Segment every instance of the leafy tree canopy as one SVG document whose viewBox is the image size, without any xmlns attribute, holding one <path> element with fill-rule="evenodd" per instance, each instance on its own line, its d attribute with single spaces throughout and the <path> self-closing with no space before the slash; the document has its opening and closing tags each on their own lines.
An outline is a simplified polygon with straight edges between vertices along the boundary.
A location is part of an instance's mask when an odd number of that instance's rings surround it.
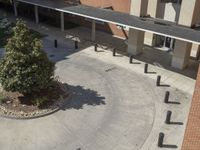
<svg viewBox="0 0 200 150">
<path fill-rule="evenodd" d="M 0 62 L 0 83 L 4 89 L 4 90 L 14 92 L 18 92 L 26 94 L 34 92 L 37 92 L 50 86 L 54 76 L 54 71 L 55 67 L 54 63 L 49 60 L 45 52 L 42 51 L 42 41 L 36 38 L 32 35 L 24 22 L 20 20 L 18 20 L 15 27 L 13 29 L 14 34 L 12 38 L 9 39 L 7 44 L 5 48 L 5 54 L 4 58 Z"/>
</svg>

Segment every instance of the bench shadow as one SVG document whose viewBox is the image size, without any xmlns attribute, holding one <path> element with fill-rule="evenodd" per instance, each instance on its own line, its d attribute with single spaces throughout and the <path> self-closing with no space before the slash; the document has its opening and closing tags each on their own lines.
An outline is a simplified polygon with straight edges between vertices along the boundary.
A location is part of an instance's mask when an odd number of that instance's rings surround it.
<svg viewBox="0 0 200 150">
<path fill-rule="evenodd" d="M 99 53 L 102 52 L 106 52 L 103 50 L 96 50 L 98 51 L 94 51 L 98 53 L 99 51 Z"/>
<path fill-rule="evenodd" d="M 132 62 L 129 64 L 142 64 L 139 62 Z"/>
<path fill-rule="evenodd" d="M 115 57 L 123 57 L 123 55 L 119 54 L 115 54 L 114 58 Z"/>
<path fill-rule="evenodd" d="M 171 121 L 169 125 L 183 125 L 183 122 L 175 122 Z"/>
<path fill-rule="evenodd" d="M 165 148 L 174 148 L 174 149 L 179 147 L 176 145 L 163 144 L 162 147 Z"/>
<path fill-rule="evenodd" d="M 165 84 L 161 84 L 158 86 L 163 87 L 170 87 L 170 85 Z"/>
<path fill-rule="evenodd" d="M 83 106 L 86 105 L 94 106 L 101 105 L 105 105 L 105 97 L 97 93 L 99 92 L 89 89 L 87 89 L 82 86 L 80 86 L 66 85 L 71 93 L 71 98 L 68 100 L 67 100 L 62 109 L 63 110 L 71 109 L 75 109 L 80 110 L 78 109 L 83 109 Z"/>
<path fill-rule="evenodd" d="M 171 104 L 175 104 L 180 105 L 182 103 L 179 102 L 169 101 L 166 103 Z"/>
<path fill-rule="evenodd" d="M 154 72 L 148 71 L 147 74 L 156 74 L 158 72 Z"/>
</svg>

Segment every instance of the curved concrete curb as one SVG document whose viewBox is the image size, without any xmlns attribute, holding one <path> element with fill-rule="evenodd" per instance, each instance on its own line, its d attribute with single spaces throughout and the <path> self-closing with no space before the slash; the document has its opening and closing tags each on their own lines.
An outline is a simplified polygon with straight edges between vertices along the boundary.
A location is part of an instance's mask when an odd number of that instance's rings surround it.
<svg viewBox="0 0 200 150">
<path fill-rule="evenodd" d="M 0 106 L 0 117 L 11 119 L 22 120 L 34 119 L 44 117 L 52 114 L 58 111 L 63 108 L 64 105 L 66 105 L 66 103 L 72 96 L 72 95 L 69 89 L 65 87 L 62 87 L 63 89 L 68 91 L 69 93 L 67 98 L 63 99 L 62 95 L 60 98 L 52 107 L 55 107 L 52 109 L 47 109 L 39 111 L 37 111 L 29 113 L 25 113 L 21 114 L 20 112 L 14 112 L 11 110 L 6 110 L 4 107 Z M 7 114 L 4 113 L 5 109 L 7 112 Z"/>
</svg>

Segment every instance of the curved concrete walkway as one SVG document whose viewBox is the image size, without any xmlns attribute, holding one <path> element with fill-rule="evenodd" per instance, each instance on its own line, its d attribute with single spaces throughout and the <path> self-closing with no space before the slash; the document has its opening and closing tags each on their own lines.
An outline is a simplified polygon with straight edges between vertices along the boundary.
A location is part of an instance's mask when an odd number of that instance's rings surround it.
<svg viewBox="0 0 200 150">
<path fill-rule="evenodd" d="M 62 81 L 68 83 L 73 95 L 64 108 L 58 112 L 46 117 L 32 120 L 13 120 L 0 118 L 0 149 L 5 150 L 140 150 L 158 150 L 157 141 L 159 132 L 165 132 L 165 137 L 164 142 L 169 150 L 176 146 L 178 150 L 181 146 L 190 105 L 191 96 L 194 90 L 194 85 L 195 81 L 177 73 L 165 69 L 161 67 L 150 65 L 150 71 L 158 73 L 156 74 L 144 74 L 144 62 L 133 59 L 135 64 L 128 64 L 128 58 L 117 54 L 117 57 L 112 57 L 112 52 L 100 49 L 97 54 L 89 41 L 82 41 L 79 50 L 74 50 L 74 42 L 66 38 L 73 37 L 74 32 L 85 38 L 90 37 L 90 31 L 83 28 L 78 28 L 62 32 L 57 28 L 39 24 L 37 25 L 30 21 L 27 21 L 29 27 L 37 31 L 49 36 L 44 39 L 44 48 L 51 59 L 55 61 L 57 66 L 56 73 Z M 172 121 L 183 125 L 174 124 L 169 126 L 164 123 L 167 110 L 172 110 Z M 172 87 L 155 87 L 155 81 L 157 74 L 162 75 L 162 80 L 163 84 L 170 84 Z M 163 100 L 166 90 L 170 91 L 170 101 L 180 102 L 180 105 L 168 104 L 164 104 Z M 98 39 L 102 39 L 105 41 L 112 41 L 109 35 L 98 31 Z M 53 48 L 53 40 L 58 38 L 58 49 Z M 166 59 L 164 56 L 159 59 Z M 116 41 L 114 44 L 119 45 Z M 15 20 L 14 16 L 11 20 Z"/>
<path fill-rule="evenodd" d="M 155 87 L 155 81 L 130 70 L 121 67 L 116 63 L 107 63 L 97 59 L 84 52 L 75 52 L 73 48 L 69 45 L 67 51 L 61 44 L 59 49 L 50 48 L 50 43 L 48 38 L 45 42 L 45 48 L 51 59 L 55 61 L 57 66 L 56 73 L 62 81 L 68 83 L 73 95 L 64 108 L 58 112 L 49 116 L 32 120 L 13 120 L 0 118 L 0 145 L 2 150 L 139 150 L 147 144 L 149 149 L 149 144 L 154 143 L 157 139 L 157 135 L 160 127 L 159 123 L 163 124 L 164 119 L 162 113 L 163 109 L 163 96 L 166 88 L 159 89 Z M 181 100 L 186 99 L 184 94 L 170 87 L 171 92 L 177 100 Z M 158 131 L 153 131 L 156 126 Z M 148 141 L 151 135 L 152 141 Z M 68 54 L 73 51 L 74 54 Z"/>
<path fill-rule="evenodd" d="M 137 75 L 114 65 L 109 65 L 82 55 L 81 56 L 62 61 L 57 64 L 57 73 L 61 79 L 70 85 L 70 89 L 74 92 L 72 98 L 62 110 L 48 117 L 32 120 L 25 121 L 1 119 L 0 130 L 1 130 L 0 141 L 1 148 L 7 150 L 12 150 L 16 149 L 25 150 L 49 150 L 53 149 L 60 150 L 75 150 L 79 148 L 88 150 L 117 149 L 122 150 L 137 149 L 141 147 L 151 130 L 154 118 L 155 109 L 153 100 L 155 99 L 155 95 L 150 86 L 146 84 L 144 79 Z"/>
</svg>

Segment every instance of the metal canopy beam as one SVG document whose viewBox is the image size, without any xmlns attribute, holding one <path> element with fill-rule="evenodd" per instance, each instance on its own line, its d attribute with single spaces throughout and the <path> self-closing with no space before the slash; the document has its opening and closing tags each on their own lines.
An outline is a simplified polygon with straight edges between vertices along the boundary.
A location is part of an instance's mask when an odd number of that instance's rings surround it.
<svg viewBox="0 0 200 150">
<path fill-rule="evenodd" d="M 144 18 L 138 17 L 124 13 L 98 8 L 82 5 L 70 5 L 62 1 L 42 0 L 17 0 L 17 1 L 38 6 L 55 10 L 71 14 L 88 18 L 109 23 L 117 24 L 118 25 L 125 26 L 138 30 L 152 33 L 177 39 L 188 42 L 197 43 L 195 44 L 200 44 L 200 31 L 179 25 L 174 24 L 167 21 L 160 21 L 157 19 L 149 18 Z"/>
</svg>

